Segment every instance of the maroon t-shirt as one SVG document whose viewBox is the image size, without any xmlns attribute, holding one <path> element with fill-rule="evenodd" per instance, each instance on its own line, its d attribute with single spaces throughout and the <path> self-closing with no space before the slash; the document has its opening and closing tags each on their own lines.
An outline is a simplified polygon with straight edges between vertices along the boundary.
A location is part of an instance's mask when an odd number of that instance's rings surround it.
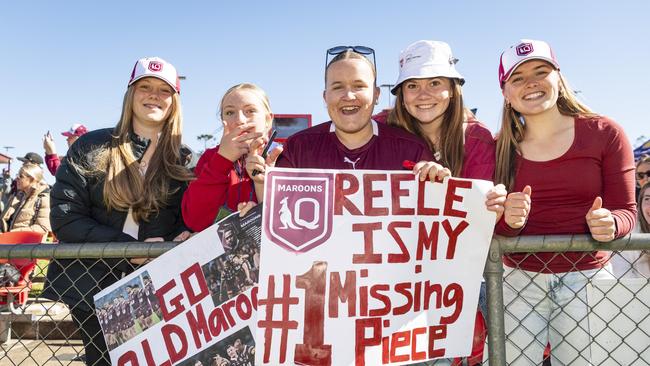
<svg viewBox="0 0 650 366">
<path fill-rule="evenodd" d="M 340 142 L 333 129 L 333 123 L 329 121 L 299 132 L 290 137 L 284 145 L 284 149 L 276 164 L 277 167 L 298 168 L 329 169 L 358 169 L 381 170 L 403 170 L 403 161 L 408 160 L 414 162 L 423 161 L 433 161 L 434 159 L 426 144 L 415 136 L 399 129 L 372 121 L 374 133 L 370 141 L 360 148 L 350 150 Z"/>
<path fill-rule="evenodd" d="M 575 118 L 575 136 L 571 147 L 560 157 L 547 161 L 530 161 L 518 155 L 516 159 L 516 175 L 512 192 L 520 192 L 528 184 L 532 188 L 530 212 L 525 226 L 519 230 L 511 229 L 502 218 L 496 226 L 496 233 L 508 236 L 523 235 L 584 234 L 590 233 L 585 217 L 597 195 L 603 198 L 603 207 L 611 211 L 616 224 L 616 238 L 626 235 L 634 228 L 636 218 L 634 165 L 632 149 L 621 127 L 606 117 Z M 608 259 L 608 253 L 603 251 L 591 253 L 571 252 L 563 253 L 511 254 L 504 257 L 504 263 L 509 266 L 537 272 L 554 273 L 601 268 Z"/>
</svg>

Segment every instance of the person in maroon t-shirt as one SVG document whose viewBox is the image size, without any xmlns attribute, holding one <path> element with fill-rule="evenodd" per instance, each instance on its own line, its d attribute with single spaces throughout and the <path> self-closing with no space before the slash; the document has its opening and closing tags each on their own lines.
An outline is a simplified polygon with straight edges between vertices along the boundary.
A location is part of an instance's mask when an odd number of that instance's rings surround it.
<svg viewBox="0 0 650 366">
<path fill-rule="evenodd" d="M 376 72 L 373 64 L 361 53 L 374 56 L 374 51 L 367 47 L 348 47 L 342 46 L 329 49 L 327 54 L 336 56 L 326 65 L 326 86 L 323 94 L 331 121 L 310 128 L 294 134 L 286 142 L 276 165 L 280 167 L 300 168 L 402 170 L 405 159 L 415 163 L 412 168 L 421 180 L 440 178 L 450 175 L 450 171 L 435 162 L 431 153 L 427 146 L 421 139 L 397 128 L 377 123 L 371 119 L 374 106 L 379 96 L 379 89 L 376 85 Z M 250 172 L 257 170 L 263 173 L 266 166 L 275 165 L 275 157 L 270 157 L 265 160 L 259 155 L 266 141 L 259 139 L 251 146 L 246 168 Z M 263 186 L 264 174 L 258 174 L 254 179 L 257 188 Z"/>
<path fill-rule="evenodd" d="M 489 180 L 494 180 L 495 158 L 495 143 L 491 133 L 464 105 L 462 91 L 464 79 L 455 67 L 456 61 L 448 44 L 440 41 L 421 40 L 409 45 L 399 56 L 399 76 L 391 91 L 396 97 L 395 106 L 388 115 L 387 121 L 389 125 L 394 125 L 420 137 L 426 141 L 437 162 L 449 169 L 454 177 Z M 483 319 L 487 311 L 486 288 L 483 282 L 481 290 L 472 353 L 468 359 L 470 365 L 482 363 L 486 334 Z M 498 222 L 503 212 L 503 206 L 507 192 L 502 184 L 497 184 L 487 195 L 486 205 L 489 210 L 496 212 Z"/>
<path fill-rule="evenodd" d="M 294 168 L 351 169 L 397 170 L 403 169 L 404 160 L 419 162 L 413 166 L 413 172 L 419 175 L 420 180 L 442 178 L 453 174 L 449 169 L 438 163 L 439 159 L 434 159 L 431 147 L 422 139 L 424 135 L 416 135 L 403 129 L 377 122 L 371 119 L 373 108 L 379 95 L 379 90 L 375 85 L 376 74 L 374 66 L 369 60 L 358 52 L 374 55 L 374 51 L 365 47 L 335 47 L 327 52 L 336 55 L 327 66 L 326 72 L 324 97 L 331 121 L 299 132 L 289 138 L 275 166 Z M 492 137 L 488 130 L 485 143 L 493 149 L 481 153 L 488 155 L 477 158 L 477 174 L 469 178 L 492 179 L 494 167 L 494 151 Z M 257 152 L 262 144 L 251 146 L 252 151 L 247 160 L 247 170 L 264 171 L 265 165 L 273 165 L 273 158 L 264 162 Z M 486 203 L 491 210 L 502 214 L 506 191 L 502 186 L 500 192 L 494 191 Z M 256 185 L 263 184 L 263 174 L 254 178 Z M 486 166 L 478 167 L 478 161 L 487 161 Z M 462 135 L 460 145 L 462 151 Z"/>
<path fill-rule="evenodd" d="M 504 235 L 590 234 L 595 241 L 607 242 L 628 234 L 634 226 L 636 213 L 634 194 L 634 165 L 631 146 L 621 127 L 609 118 L 595 114 L 578 100 L 562 75 L 555 55 L 546 41 L 522 40 L 502 53 L 500 61 L 499 77 L 504 99 L 502 126 L 497 141 L 496 181 L 505 184 L 509 192 L 503 217 L 497 224 L 497 233 Z M 607 264 L 609 252 L 600 251 L 591 253 L 572 252 L 560 253 L 513 253 L 505 256 L 504 292 L 507 363 L 540 364 L 545 346 L 550 342 L 552 365 L 586 365 L 591 363 L 586 285 L 594 278 L 613 278 Z"/>
</svg>

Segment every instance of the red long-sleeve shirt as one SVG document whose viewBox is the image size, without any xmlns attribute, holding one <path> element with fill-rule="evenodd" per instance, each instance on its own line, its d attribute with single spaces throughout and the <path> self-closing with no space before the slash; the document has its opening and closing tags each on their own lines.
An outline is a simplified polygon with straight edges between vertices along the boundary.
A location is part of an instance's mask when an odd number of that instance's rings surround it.
<svg viewBox="0 0 650 366">
<path fill-rule="evenodd" d="M 48 169 L 53 176 L 56 175 L 56 172 L 61 164 L 60 157 L 56 154 L 46 154 L 45 157 L 45 163 Z"/>
<path fill-rule="evenodd" d="M 257 202 L 253 183 L 247 173 L 243 164 L 234 163 L 218 153 L 219 146 L 215 148 L 207 149 L 199 160 L 195 169 L 196 180 L 192 181 L 184 194 L 182 202 L 182 213 L 185 224 L 193 231 L 201 231 L 213 224 L 220 209 L 225 205 L 232 211 L 236 211 L 238 203 L 252 201 Z M 238 170 L 234 166 L 239 166 Z"/>
<path fill-rule="evenodd" d="M 477 120 L 471 119 L 467 121 L 464 136 L 464 158 L 460 176 L 461 178 L 474 179 L 480 179 L 492 181 L 494 177 L 496 150 L 496 146 L 491 133 L 487 127 Z M 378 122 L 386 124 L 390 110 L 383 110 L 383 111 L 371 117 Z"/>
<path fill-rule="evenodd" d="M 588 234 L 589 230 L 585 217 L 597 196 L 603 197 L 603 207 L 611 211 L 616 224 L 616 238 L 626 235 L 634 228 L 636 218 L 634 166 L 632 149 L 622 128 L 613 121 L 605 117 L 575 118 L 575 135 L 573 143 L 566 153 L 556 159 L 541 162 L 533 161 L 517 156 L 516 161 L 517 170 L 512 191 L 522 191 L 526 185 L 531 185 L 531 208 L 525 226 L 519 230 L 510 229 L 503 219 L 497 224 L 496 233 L 507 236 L 526 235 L 578 234 Z M 592 253 L 570 252 L 564 254 L 552 253 L 540 253 L 533 255 L 514 253 L 504 257 L 504 263 L 509 266 L 537 272 L 554 273 L 601 268 L 609 258 L 607 252 L 600 251 Z"/>
<path fill-rule="evenodd" d="M 463 165 L 460 176 L 461 178 L 478 179 L 493 181 L 494 177 L 496 152 L 496 146 L 491 133 L 483 124 L 475 120 L 469 120 L 465 132 L 464 155 Z"/>
</svg>

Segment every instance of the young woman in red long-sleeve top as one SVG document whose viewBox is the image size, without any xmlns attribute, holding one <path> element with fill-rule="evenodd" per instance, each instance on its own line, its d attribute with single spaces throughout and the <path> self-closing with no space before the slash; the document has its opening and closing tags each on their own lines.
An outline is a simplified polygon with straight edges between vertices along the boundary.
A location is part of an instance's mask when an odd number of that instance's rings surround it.
<svg viewBox="0 0 650 366">
<path fill-rule="evenodd" d="M 271 128 L 273 117 L 268 97 L 264 91 L 254 84 L 244 83 L 233 86 L 227 90 L 220 103 L 220 114 L 224 128 L 220 144 L 215 148 L 207 149 L 200 159 L 195 169 L 196 180 L 190 183 L 183 197 L 182 206 L 183 219 L 188 227 L 196 232 L 203 230 L 212 225 L 220 212 L 232 212 L 249 208 L 262 197 L 256 194 L 254 184 L 246 170 L 245 157 L 249 153 L 251 142 L 257 139 L 266 137 Z"/>
<path fill-rule="evenodd" d="M 497 233 L 503 235 L 590 234 L 596 241 L 607 242 L 625 235 L 634 227 L 636 211 L 634 195 L 634 165 L 631 146 L 621 127 L 609 118 L 596 114 L 577 100 L 560 71 L 559 65 L 549 45 L 544 41 L 523 40 L 503 52 L 500 59 L 499 77 L 504 98 L 502 126 L 497 141 L 496 181 L 505 184 L 509 192 L 503 218 L 497 225 Z M 587 293 L 586 286 L 593 278 L 613 278 L 608 263 L 609 252 L 599 251 L 591 253 L 574 252 L 558 253 L 513 253 L 504 257 L 505 271 L 504 293 L 507 363 L 540 364 L 545 345 L 550 342 L 552 364 L 590 365 Z"/>
</svg>

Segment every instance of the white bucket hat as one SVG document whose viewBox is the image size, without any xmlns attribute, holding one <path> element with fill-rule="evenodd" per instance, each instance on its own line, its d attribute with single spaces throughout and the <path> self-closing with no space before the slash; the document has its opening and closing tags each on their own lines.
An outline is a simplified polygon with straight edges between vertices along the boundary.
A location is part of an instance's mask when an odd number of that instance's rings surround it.
<svg viewBox="0 0 650 366">
<path fill-rule="evenodd" d="M 400 53 L 399 63 L 400 67 L 399 77 L 391 91 L 394 95 L 403 81 L 410 79 L 416 79 L 440 77 L 454 78 L 459 79 L 460 84 L 464 85 L 464 79 L 455 68 L 455 64 L 458 60 L 453 57 L 450 46 L 446 42 L 436 41 L 420 40 L 410 45 Z"/>
<path fill-rule="evenodd" d="M 519 42 L 511 46 L 502 53 L 500 58 L 499 73 L 499 77 L 500 87 L 503 88 L 504 83 L 508 80 L 517 67 L 528 60 L 537 59 L 549 62 L 559 71 L 560 68 L 554 53 L 549 44 L 543 41 L 526 39 L 521 39 Z"/>
<path fill-rule="evenodd" d="M 174 66 L 161 58 L 157 57 L 146 57 L 138 60 L 134 66 L 128 85 L 130 86 L 138 80 L 147 77 L 155 77 L 166 82 L 178 93 L 180 93 L 180 84 L 177 72 Z"/>
</svg>

